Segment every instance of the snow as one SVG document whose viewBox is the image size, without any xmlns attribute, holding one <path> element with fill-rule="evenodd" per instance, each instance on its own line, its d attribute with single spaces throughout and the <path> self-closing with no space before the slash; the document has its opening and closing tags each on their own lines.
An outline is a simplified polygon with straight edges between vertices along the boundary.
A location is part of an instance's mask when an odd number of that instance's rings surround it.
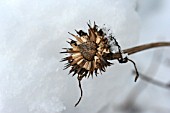
<svg viewBox="0 0 170 113">
<path fill-rule="evenodd" d="M 92 1 L 88 0 L 84 1 L 72 0 L 71 1 L 65 0 L 36 0 L 32 1 L 28 0 L 4 0 L 0 2 L 0 78 L 0 113 L 81 113 L 97 113 L 126 112 L 119 109 L 120 106 L 134 86 L 139 85 L 133 82 L 134 78 L 131 73 L 133 66 L 132 64 L 118 64 L 118 62 L 114 62 L 114 65 L 108 68 L 107 71 L 100 76 L 83 80 L 82 85 L 84 93 L 83 98 L 79 105 L 75 109 L 74 105 L 77 101 L 80 95 L 77 79 L 68 74 L 68 70 L 63 70 L 64 64 L 59 62 L 61 58 L 65 56 L 59 53 L 63 47 L 68 47 L 66 41 L 70 36 L 67 32 L 75 33 L 74 29 L 80 29 L 87 30 L 87 25 L 86 24 L 89 20 L 94 21 L 100 26 L 104 25 L 111 29 L 112 32 L 122 47 L 123 48 L 131 47 L 140 43 L 150 42 L 160 40 L 169 40 L 168 36 L 170 35 L 168 29 L 169 22 L 168 7 L 170 4 L 169 0 L 165 0 L 164 9 L 161 9 L 162 12 L 156 13 L 150 12 L 149 6 L 142 5 L 141 0 L 96 0 Z M 143 112 L 152 113 L 157 106 L 161 106 L 166 107 L 170 105 L 168 98 L 170 93 L 151 85 L 140 97 L 137 102 L 137 105 L 144 109 Z M 135 60 L 140 70 L 146 70 L 147 68 L 141 59 L 145 59 L 147 65 L 149 64 L 152 58 L 152 54 L 146 52 L 143 54 L 132 56 Z M 161 76 L 163 71 L 165 75 L 168 75 L 168 67 L 165 71 L 161 66 L 161 70 L 156 74 Z M 153 101 L 162 95 L 165 97 L 158 100 L 165 104 L 163 104 Z M 151 4 L 156 3 L 152 0 L 143 0 L 147 4 Z M 167 52 L 167 48 L 164 53 L 164 59 L 169 58 L 169 55 L 165 54 Z M 149 100 L 148 92 L 153 98 Z M 152 92 L 157 92 L 155 95 L 155 97 Z M 138 5 L 140 9 L 136 11 Z M 147 108 L 145 102 L 149 104 Z M 165 18 L 161 23 L 158 22 Z M 167 80 L 168 76 L 163 78 Z M 156 21 L 158 24 L 154 25 Z M 153 29 L 149 29 L 153 26 Z"/>
</svg>

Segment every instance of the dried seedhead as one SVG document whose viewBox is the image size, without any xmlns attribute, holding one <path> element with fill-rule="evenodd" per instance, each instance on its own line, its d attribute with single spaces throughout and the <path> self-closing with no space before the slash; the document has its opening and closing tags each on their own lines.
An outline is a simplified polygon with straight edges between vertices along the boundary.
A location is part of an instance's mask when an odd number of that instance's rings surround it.
<svg viewBox="0 0 170 113">
<path fill-rule="evenodd" d="M 68 74 L 72 73 L 73 77 L 76 73 L 78 75 L 77 79 L 79 80 L 79 85 L 81 92 L 81 96 L 75 106 L 77 106 L 80 101 L 82 97 L 83 93 L 81 86 L 81 81 L 83 77 L 93 77 L 93 74 L 98 75 L 98 71 L 103 72 L 105 72 L 107 66 L 111 66 L 113 64 L 112 63 L 108 61 L 107 57 L 112 55 L 113 54 L 111 48 L 110 41 L 114 41 L 114 45 L 117 46 L 121 57 L 117 60 L 121 63 L 125 63 L 130 60 L 127 57 L 123 58 L 122 55 L 123 54 L 119 45 L 115 38 L 114 37 L 113 38 L 111 34 L 109 35 L 106 34 L 103 29 L 99 29 L 95 23 L 94 21 L 94 25 L 92 28 L 90 24 L 87 25 L 89 26 L 88 33 L 85 32 L 81 30 L 80 31 L 76 31 L 78 35 L 79 36 L 70 33 L 76 40 L 69 39 L 71 40 L 67 42 L 73 47 L 71 48 L 62 48 L 66 50 L 66 51 L 60 53 L 67 53 L 71 55 L 69 56 L 64 58 L 60 61 L 66 61 L 68 62 L 65 67 L 64 69 L 71 67 L 71 69 Z"/>
<path fill-rule="evenodd" d="M 71 66 L 72 67 L 69 73 L 73 73 L 73 77 L 76 74 L 78 74 L 78 78 L 80 79 L 83 77 L 89 77 L 89 76 L 93 77 L 93 74 L 94 72 L 97 77 L 98 71 L 99 70 L 105 72 L 105 69 L 106 67 L 111 65 L 112 63 L 105 59 L 103 55 L 105 54 L 109 54 L 111 53 L 110 48 L 108 41 L 108 40 L 102 30 L 103 29 L 98 30 L 96 25 L 93 26 L 95 27 L 91 27 L 88 23 L 89 29 L 89 31 L 88 29 L 89 34 L 86 33 L 81 30 L 80 31 L 76 31 L 79 36 L 69 33 L 70 34 L 77 40 L 75 41 L 71 39 L 70 38 L 70 42 L 67 42 L 73 47 L 71 48 L 64 48 L 67 50 L 64 52 L 60 52 L 63 53 L 70 53 L 70 56 L 67 57 L 62 59 L 62 61 L 68 61 L 67 65 L 65 66 L 65 70 L 66 69 Z"/>
</svg>

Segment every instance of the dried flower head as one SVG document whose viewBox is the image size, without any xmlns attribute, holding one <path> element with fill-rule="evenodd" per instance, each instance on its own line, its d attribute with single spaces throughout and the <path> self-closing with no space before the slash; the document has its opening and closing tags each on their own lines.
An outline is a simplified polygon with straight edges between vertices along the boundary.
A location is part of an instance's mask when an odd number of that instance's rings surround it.
<svg viewBox="0 0 170 113">
<path fill-rule="evenodd" d="M 107 60 L 104 57 L 105 54 L 107 54 L 111 53 L 110 48 L 109 42 L 107 37 L 105 37 L 106 34 L 101 30 L 103 29 L 98 29 L 97 25 L 93 24 L 95 25 L 92 27 L 88 24 L 89 28 L 88 30 L 88 34 L 81 30 L 80 31 L 76 31 L 79 36 L 69 33 L 70 34 L 76 39 L 76 41 L 71 39 L 70 40 L 68 43 L 73 47 L 71 48 L 63 48 L 67 50 L 66 51 L 60 53 L 68 53 L 71 55 L 67 57 L 62 59 L 62 61 L 68 61 L 67 65 L 65 66 L 65 70 L 66 69 L 71 66 L 71 69 L 69 73 L 73 73 L 73 77 L 76 74 L 78 74 L 78 78 L 80 79 L 83 77 L 89 77 L 89 76 L 93 77 L 93 74 L 94 72 L 97 77 L 98 71 L 99 70 L 105 72 L 106 67 L 111 65 L 113 63 L 111 63 Z"/>
<path fill-rule="evenodd" d="M 67 53 L 70 55 L 69 56 L 62 59 L 61 61 L 67 61 L 67 63 L 64 69 L 71 67 L 71 69 L 68 74 L 73 73 L 73 76 L 77 74 L 78 75 L 77 78 L 79 81 L 79 85 L 81 93 L 81 96 L 78 101 L 75 105 L 76 106 L 78 105 L 82 97 L 83 93 L 81 86 L 81 81 L 83 77 L 93 77 L 94 72 L 96 76 L 98 75 L 98 71 L 103 72 L 105 72 L 107 66 L 111 66 L 112 63 L 107 60 L 111 60 L 108 58 L 113 55 L 111 47 L 114 45 L 118 48 L 118 51 L 120 58 L 118 58 L 118 61 L 121 63 L 126 63 L 127 61 L 131 61 L 134 65 L 137 72 L 137 69 L 134 62 L 126 57 L 123 57 L 123 53 L 121 50 L 121 48 L 115 38 L 110 34 L 109 35 L 103 31 L 106 31 L 103 29 L 98 28 L 94 21 L 94 25 L 92 28 L 90 24 L 87 25 L 89 26 L 88 33 L 85 32 L 81 30 L 80 31 L 76 31 L 78 35 L 73 35 L 75 34 L 70 33 L 76 40 L 71 39 L 67 42 L 73 47 L 71 48 L 62 48 L 66 50 L 66 51 L 60 53 Z M 136 81 L 138 76 L 137 76 L 135 80 Z M 112 45 L 111 43 L 112 41 Z"/>
</svg>

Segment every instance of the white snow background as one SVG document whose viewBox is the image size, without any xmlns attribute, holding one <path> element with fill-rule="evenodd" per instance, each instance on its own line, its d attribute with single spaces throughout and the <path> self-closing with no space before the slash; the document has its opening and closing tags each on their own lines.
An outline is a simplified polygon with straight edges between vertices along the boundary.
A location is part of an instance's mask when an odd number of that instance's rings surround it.
<svg viewBox="0 0 170 113">
<path fill-rule="evenodd" d="M 169 13 L 170 1 L 168 0 L 140 0 L 74 0 L 0 0 L 0 113 L 114 113 L 124 113 L 128 111 L 122 111 L 118 108 L 124 101 L 131 90 L 138 84 L 134 82 L 134 77 L 131 72 L 134 68 L 131 63 L 121 64 L 115 61 L 113 66 L 109 67 L 106 72 L 100 76 L 83 80 L 82 85 L 84 91 L 84 95 L 82 100 L 78 106 L 74 107 L 80 95 L 77 79 L 68 74 L 68 70 L 63 70 L 64 63 L 59 62 L 65 55 L 58 53 L 61 52 L 63 47 L 69 47 L 65 40 L 72 37 L 67 32 L 75 33 L 74 29 L 86 31 L 88 27 L 86 23 L 90 20 L 95 22 L 100 26 L 106 25 L 112 32 L 123 48 L 131 47 L 139 44 L 160 41 L 168 41 L 170 36 L 169 30 L 170 28 L 170 15 Z M 170 109 L 170 93 L 169 91 L 152 85 L 146 89 L 144 93 L 139 98 L 136 103 L 140 108 L 141 111 L 147 113 L 169 113 Z M 169 71 L 170 59 L 170 55 L 167 53 L 170 49 L 164 49 L 164 59 L 162 65 L 158 60 L 156 64 L 161 66 L 158 72 L 155 76 L 156 78 L 165 82 L 169 80 Z M 145 72 L 147 69 L 153 57 L 153 51 L 149 49 L 149 52 L 140 53 L 131 57 L 131 58 L 135 60 L 140 71 Z M 159 48 L 157 52 L 161 52 Z"/>
</svg>

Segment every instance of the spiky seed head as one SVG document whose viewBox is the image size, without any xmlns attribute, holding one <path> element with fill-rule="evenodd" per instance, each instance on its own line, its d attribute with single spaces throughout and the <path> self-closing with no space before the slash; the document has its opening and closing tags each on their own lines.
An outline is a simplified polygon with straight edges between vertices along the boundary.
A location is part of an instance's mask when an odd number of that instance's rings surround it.
<svg viewBox="0 0 170 113">
<path fill-rule="evenodd" d="M 71 39 L 70 43 L 69 41 L 68 43 L 73 47 L 71 48 L 66 48 L 65 47 L 66 51 L 60 53 L 68 53 L 70 56 L 67 57 L 62 59 L 62 61 L 66 61 L 68 62 L 65 67 L 65 69 L 69 67 L 71 67 L 71 69 L 69 73 L 73 73 L 73 77 L 76 74 L 78 74 L 78 76 L 82 76 L 84 77 L 89 76 L 87 77 L 92 76 L 93 78 L 93 73 L 95 73 L 97 77 L 98 71 L 99 70 L 104 72 L 106 67 L 111 65 L 113 63 L 111 63 L 105 58 L 106 54 L 112 54 L 109 43 L 107 35 L 105 34 L 103 30 L 98 28 L 98 27 L 94 22 L 94 26 L 92 27 L 88 23 L 89 28 L 87 33 L 81 30 L 80 31 L 76 31 L 78 35 L 78 36 L 71 33 L 68 34 L 70 34 L 76 39 L 75 41 Z"/>
</svg>

